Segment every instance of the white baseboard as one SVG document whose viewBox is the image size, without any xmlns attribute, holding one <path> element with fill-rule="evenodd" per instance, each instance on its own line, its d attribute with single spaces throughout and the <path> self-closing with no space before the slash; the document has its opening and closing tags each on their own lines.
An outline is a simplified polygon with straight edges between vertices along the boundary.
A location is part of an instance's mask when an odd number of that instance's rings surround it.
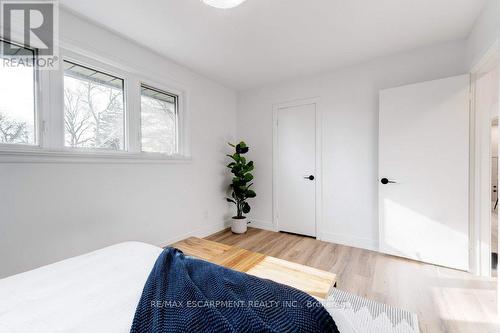
<svg viewBox="0 0 500 333">
<path fill-rule="evenodd" d="M 348 235 L 323 232 L 317 237 L 322 241 L 354 247 L 365 249 L 373 251 L 379 251 L 379 247 L 378 240 L 348 236 Z M 272 231 L 277 231 L 273 223 L 268 221 L 258 220 L 254 219 L 250 219 L 251 223 L 248 226 L 260 229 Z"/>
<path fill-rule="evenodd" d="M 215 223 L 202 227 L 180 235 L 171 238 L 166 241 L 161 247 L 165 247 L 171 244 L 185 239 L 191 237 L 196 237 L 203 238 L 211 235 L 221 231 L 229 227 L 231 225 L 227 222 L 220 223 Z"/>
<path fill-rule="evenodd" d="M 276 231 L 276 229 L 272 222 L 259 220 L 254 219 L 250 219 L 250 223 L 249 226 L 255 228 L 272 231 Z"/>
<path fill-rule="evenodd" d="M 350 235 L 323 232 L 317 237 L 323 241 L 338 244 L 354 247 L 375 251 L 379 251 L 379 247 L 378 240 L 350 236 Z M 167 241 L 164 245 L 165 246 L 190 237 L 198 237 L 203 238 L 223 230 L 230 227 L 231 221 L 229 221 L 214 223 L 169 239 Z M 254 219 L 250 219 L 249 227 L 272 231 L 277 231 L 272 222 Z"/>
<path fill-rule="evenodd" d="M 373 251 L 379 251 L 379 247 L 378 240 L 371 239 L 367 238 L 362 238 L 350 236 L 348 235 L 323 232 L 319 238 L 323 241 L 354 247 L 365 249 Z"/>
</svg>

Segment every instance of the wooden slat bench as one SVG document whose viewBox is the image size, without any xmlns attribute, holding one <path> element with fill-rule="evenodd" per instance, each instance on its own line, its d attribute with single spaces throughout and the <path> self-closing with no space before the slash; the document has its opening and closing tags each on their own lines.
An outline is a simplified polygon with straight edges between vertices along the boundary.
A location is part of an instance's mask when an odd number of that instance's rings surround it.
<svg viewBox="0 0 500 333">
<path fill-rule="evenodd" d="M 250 251 L 237 247 L 193 237 L 184 240 L 171 245 L 181 250 L 187 255 L 193 256 L 228 268 L 287 285 L 303 291 L 319 299 L 325 299 L 336 283 L 336 275 L 332 273 L 258 253 Z"/>
</svg>

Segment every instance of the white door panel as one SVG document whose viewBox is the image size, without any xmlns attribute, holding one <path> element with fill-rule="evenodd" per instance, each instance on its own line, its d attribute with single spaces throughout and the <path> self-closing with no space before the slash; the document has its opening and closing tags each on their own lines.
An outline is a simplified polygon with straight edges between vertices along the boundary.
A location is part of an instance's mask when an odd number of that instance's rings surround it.
<svg viewBox="0 0 500 333">
<path fill-rule="evenodd" d="M 383 252 L 439 265 L 465 270 L 469 269 L 469 187 L 469 75 L 454 77 L 380 91 L 379 140 L 379 180 L 386 178 L 396 182 L 384 185 L 379 181 L 380 247 Z"/>
<path fill-rule="evenodd" d="M 315 195 L 316 187 L 316 179 L 312 180 L 308 179 L 309 175 L 315 177 L 316 161 L 315 143 L 316 139 L 316 104 L 309 104 L 282 108 L 278 109 L 277 143 L 278 165 L 277 196 L 278 224 L 279 230 L 305 235 L 316 236 L 315 212 L 316 200 Z"/>
</svg>

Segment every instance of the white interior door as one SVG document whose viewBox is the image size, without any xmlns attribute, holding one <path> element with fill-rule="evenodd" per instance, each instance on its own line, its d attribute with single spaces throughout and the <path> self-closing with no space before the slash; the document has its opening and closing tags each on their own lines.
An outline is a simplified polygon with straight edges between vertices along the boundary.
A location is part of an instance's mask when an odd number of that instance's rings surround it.
<svg viewBox="0 0 500 333">
<path fill-rule="evenodd" d="M 278 220 L 278 230 L 316 237 L 316 216 L 315 212 L 316 206 L 316 104 L 309 104 L 278 108 L 277 112 L 277 181 L 276 216 Z"/>
<path fill-rule="evenodd" d="M 379 214 L 380 248 L 382 252 L 430 263 L 465 270 L 469 267 L 469 80 L 468 75 L 454 77 L 380 91 L 379 140 Z"/>
</svg>

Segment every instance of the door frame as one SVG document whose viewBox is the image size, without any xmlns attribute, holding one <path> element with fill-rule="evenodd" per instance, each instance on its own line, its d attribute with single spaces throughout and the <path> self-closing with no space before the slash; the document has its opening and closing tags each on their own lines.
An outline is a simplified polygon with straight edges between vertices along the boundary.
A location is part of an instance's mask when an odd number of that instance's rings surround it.
<svg viewBox="0 0 500 333">
<path fill-rule="evenodd" d="M 471 133 L 470 140 L 470 249 L 470 272 L 476 275 L 484 277 L 491 277 L 491 159 L 491 139 L 484 140 L 485 135 L 484 130 L 488 127 L 488 138 L 490 138 L 491 128 L 491 118 L 489 114 L 479 114 L 476 103 L 476 78 L 495 62 L 499 63 L 500 59 L 500 43 L 497 39 L 490 47 L 483 56 L 471 69 L 471 77 L 470 106 L 471 114 L 470 129 Z M 485 165 L 485 160 L 489 162 Z M 483 175 L 487 173 L 486 177 Z"/>
<path fill-rule="evenodd" d="M 320 106 L 320 97 L 312 97 L 273 104 L 273 148 L 272 152 L 273 156 L 272 185 L 273 231 L 279 231 L 279 217 L 278 176 L 279 172 L 278 165 L 278 153 L 279 149 L 278 138 L 278 114 L 280 109 L 308 105 L 315 105 L 315 128 L 316 132 L 315 145 L 315 176 L 316 180 L 315 199 L 315 229 L 316 239 L 321 240 L 322 220 L 322 164 L 322 114 Z"/>
</svg>

